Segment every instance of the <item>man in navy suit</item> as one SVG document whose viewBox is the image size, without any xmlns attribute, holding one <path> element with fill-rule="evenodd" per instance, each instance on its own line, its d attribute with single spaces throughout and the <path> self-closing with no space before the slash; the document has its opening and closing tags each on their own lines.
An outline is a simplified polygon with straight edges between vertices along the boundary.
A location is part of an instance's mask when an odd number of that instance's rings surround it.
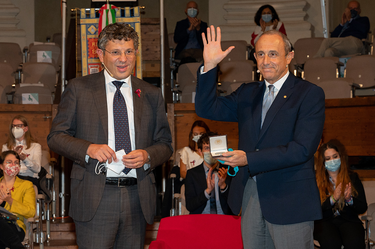
<svg viewBox="0 0 375 249">
<path fill-rule="evenodd" d="M 255 50 L 258 67 L 265 81 L 243 84 L 229 96 L 216 97 L 216 86 L 217 64 L 235 47 L 231 47 L 223 52 L 221 48 L 221 33 L 218 27 L 216 33 L 213 25 L 207 31 L 207 39 L 203 34 L 204 50 L 204 67 L 199 69 L 195 105 L 197 114 L 202 117 L 215 120 L 238 122 L 239 136 L 238 150 L 224 153 L 220 160 L 224 160 L 226 165 L 239 166 L 239 172 L 233 177 L 229 191 L 228 201 L 231 209 L 236 215 L 242 211 L 241 226 L 244 248 L 286 248 L 290 249 L 313 248 L 313 221 L 322 218 L 319 196 L 313 166 L 313 157 L 320 140 L 325 120 L 325 98 L 323 90 L 315 85 L 295 77 L 289 73 L 288 66 L 293 57 L 289 40 L 278 31 L 265 32 L 258 40 Z"/>
<path fill-rule="evenodd" d="M 211 156 L 209 136 L 210 137 L 218 134 L 211 132 L 202 135 L 197 143 L 199 155 L 204 158 L 204 162 L 198 166 L 187 171 L 187 175 L 185 181 L 185 186 L 186 206 L 190 214 L 230 214 L 230 210 L 227 203 L 229 182 L 229 177 L 227 177 L 227 169 L 223 167 L 218 168 L 219 162 Z M 213 172 L 218 169 L 217 173 Z"/>
</svg>

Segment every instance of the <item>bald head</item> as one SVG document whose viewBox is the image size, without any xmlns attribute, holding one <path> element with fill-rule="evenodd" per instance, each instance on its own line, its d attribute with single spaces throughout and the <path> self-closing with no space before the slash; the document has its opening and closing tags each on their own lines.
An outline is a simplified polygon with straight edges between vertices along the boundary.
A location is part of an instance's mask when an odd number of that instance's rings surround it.
<svg viewBox="0 0 375 249">
<path fill-rule="evenodd" d="M 187 3 L 186 9 L 191 8 L 199 9 L 198 8 L 198 4 L 196 2 L 192 1 L 191 1 Z"/>
<path fill-rule="evenodd" d="M 350 1 L 347 6 L 347 7 L 349 10 L 354 9 L 358 12 L 359 15 L 361 11 L 360 7 L 360 3 L 357 1 Z"/>
</svg>

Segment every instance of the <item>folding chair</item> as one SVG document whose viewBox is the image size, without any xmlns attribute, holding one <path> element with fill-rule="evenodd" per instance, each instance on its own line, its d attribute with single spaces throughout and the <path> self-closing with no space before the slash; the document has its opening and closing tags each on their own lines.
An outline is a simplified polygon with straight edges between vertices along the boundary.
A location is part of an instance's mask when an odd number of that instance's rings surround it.
<svg viewBox="0 0 375 249">
<path fill-rule="evenodd" d="M 325 99 L 331 99 L 348 98 L 352 98 L 353 94 L 352 91 L 353 87 L 353 83 L 351 80 L 347 79 L 340 78 L 338 79 L 328 80 L 320 82 L 319 85 L 324 91 L 325 95 Z"/>
<path fill-rule="evenodd" d="M 17 88 L 14 94 L 13 99 L 13 103 L 16 104 L 21 104 L 30 103 L 31 100 L 32 102 L 33 96 L 34 96 L 38 98 L 38 104 L 53 104 L 52 93 L 51 95 L 50 89 L 45 87 L 44 87 L 41 83 L 39 87 L 38 84 L 31 84 L 33 85 L 23 86 Z M 25 97 L 24 99 L 22 98 Z"/>
<path fill-rule="evenodd" d="M 324 38 L 300 38 L 295 42 L 294 47 L 294 55 L 295 63 L 297 71 L 302 72 L 304 67 L 305 62 L 310 59 L 313 58 L 319 49 L 322 42 Z"/>
<path fill-rule="evenodd" d="M 318 85 L 323 81 L 328 80 L 332 80 L 338 78 L 338 58 L 326 57 L 322 57 L 320 58 L 313 58 L 306 61 L 304 67 L 304 74 L 303 72 L 304 79 L 310 82 Z"/>
<path fill-rule="evenodd" d="M 28 62 L 23 64 L 22 77 L 22 83 L 27 83 L 32 84 L 37 83 L 41 83 L 45 86 L 50 89 L 51 93 L 55 93 L 55 87 L 57 83 L 58 77 L 58 75 L 55 68 L 52 64 L 48 63 L 47 63 Z"/>
<path fill-rule="evenodd" d="M 28 62 L 39 62 L 50 63 L 55 67 L 56 71 L 59 71 L 60 66 L 61 62 L 61 50 L 59 46 L 54 43 L 33 43 L 29 45 L 28 54 Z"/>
</svg>

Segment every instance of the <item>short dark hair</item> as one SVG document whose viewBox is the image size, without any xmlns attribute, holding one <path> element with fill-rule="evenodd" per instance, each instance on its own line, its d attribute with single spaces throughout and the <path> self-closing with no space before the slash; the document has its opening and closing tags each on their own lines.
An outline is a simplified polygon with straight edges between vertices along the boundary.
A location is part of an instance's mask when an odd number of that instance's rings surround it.
<svg viewBox="0 0 375 249">
<path fill-rule="evenodd" d="M 276 11 L 273 6 L 272 6 L 268 4 L 261 6 L 256 13 L 254 17 L 254 21 L 259 27 L 260 25 L 260 18 L 262 18 L 262 11 L 267 8 L 269 8 L 271 10 L 272 16 L 272 21 L 276 20 L 280 21 L 279 17 Z"/>
<path fill-rule="evenodd" d="M 119 23 L 114 23 L 108 25 L 103 29 L 99 35 L 98 40 L 98 48 L 101 49 L 105 49 L 108 42 L 109 41 L 119 40 L 130 41 L 132 40 L 134 44 L 134 47 L 137 51 L 139 43 L 139 38 L 137 33 L 129 24 Z"/>
<path fill-rule="evenodd" d="M 215 136 L 219 134 L 215 132 L 208 132 L 204 134 L 202 134 L 202 135 L 198 141 L 197 143 L 198 149 L 201 149 L 202 151 L 203 145 L 204 144 L 210 144 L 209 137 L 211 136 Z"/>
<path fill-rule="evenodd" d="M 195 126 L 196 128 L 196 126 L 204 128 L 206 130 L 206 134 L 208 132 L 210 132 L 210 130 L 206 123 L 204 121 L 200 120 L 196 120 L 192 125 L 189 135 L 189 148 L 193 151 L 195 151 L 195 142 L 191 139 L 193 138 L 192 134 L 193 136 L 193 130 Z"/>
</svg>

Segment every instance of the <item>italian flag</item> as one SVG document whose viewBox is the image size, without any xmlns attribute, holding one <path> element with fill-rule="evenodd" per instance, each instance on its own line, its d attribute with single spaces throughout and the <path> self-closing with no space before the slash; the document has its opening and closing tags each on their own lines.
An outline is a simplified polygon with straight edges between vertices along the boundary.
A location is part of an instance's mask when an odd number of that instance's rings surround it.
<svg viewBox="0 0 375 249">
<path fill-rule="evenodd" d="M 99 13 L 100 13 L 98 29 L 98 34 L 108 25 L 116 22 L 115 12 L 116 6 L 109 4 L 105 4 L 100 8 Z"/>
</svg>

